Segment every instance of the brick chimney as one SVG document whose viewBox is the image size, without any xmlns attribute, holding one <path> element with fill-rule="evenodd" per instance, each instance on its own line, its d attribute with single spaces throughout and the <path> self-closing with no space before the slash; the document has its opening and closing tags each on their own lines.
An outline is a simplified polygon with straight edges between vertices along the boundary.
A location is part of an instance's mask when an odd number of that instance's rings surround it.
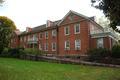
<svg viewBox="0 0 120 80">
<path fill-rule="evenodd" d="M 53 22 L 49 20 L 47 20 L 46 24 L 46 28 L 47 27 L 53 26 Z"/>
<path fill-rule="evenodd" d="M 32 28 L 28 27 L 26 27 L 26 32 L 28 32 L 32 31 Z"/>
</svg>

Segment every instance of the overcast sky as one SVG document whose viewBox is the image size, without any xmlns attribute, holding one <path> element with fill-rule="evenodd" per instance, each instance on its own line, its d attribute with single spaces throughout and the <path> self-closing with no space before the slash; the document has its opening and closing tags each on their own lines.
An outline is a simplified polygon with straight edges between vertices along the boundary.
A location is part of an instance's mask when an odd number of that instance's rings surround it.
<svg viewBox="0 0 120 80">
<path fill-rule="evenodd" d="M 99 17 L 103 15 L 102 12 L 92 7 L 91 8 L 91 3 L 90 1 L 92 0 L 6 0 L 6 1 L 3 5 L 3 7 L 0 7 L 0 16 L 6 16 L 12 19 L 15 23 L 18 29 L 21 29 L 19 30 L 23 31 L 25 30 L 27 26 L 33 27 L 44 24 L 45 22 L 46 24 L 46 20 L 50 20 L 53 21 L 58 20 L 64 17 L 66 13 L 70 11 L 68 10 L 72 10 L 85 15 L 90 17 L 91 16 L 95 16 Z"/>
</svg>

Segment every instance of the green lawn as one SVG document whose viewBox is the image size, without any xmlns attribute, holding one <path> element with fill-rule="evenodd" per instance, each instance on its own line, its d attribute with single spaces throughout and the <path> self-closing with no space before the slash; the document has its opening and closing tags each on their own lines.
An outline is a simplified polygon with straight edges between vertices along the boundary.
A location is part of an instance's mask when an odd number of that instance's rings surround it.
<svg viewBox="0 0 120 80">
<path fill-rule="evenodd" d="M 52 63 L 45 62 L 41 62 L 29 61 L 16 59 L 6 58 L 0 58 L 0 80 L 120 80 L 120 67 L 119 69 L 117 68 L 98 67 L 89 66 L 79 65 L 62 64 Z"/>
</svg>

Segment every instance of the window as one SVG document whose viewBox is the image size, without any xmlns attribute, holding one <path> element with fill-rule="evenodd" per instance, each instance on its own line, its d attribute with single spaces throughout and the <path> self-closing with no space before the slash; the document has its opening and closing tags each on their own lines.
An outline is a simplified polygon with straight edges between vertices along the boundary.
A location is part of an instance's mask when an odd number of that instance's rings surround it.
<svg viewBox="0 0 120 80">
<path fill-rule="evenodd" d="M 80 50 L 81 46 L 81 43 L 79 39 L 77 40 L 75 40 L 75 50 Z"/>
<path fill-rule="evenodd" d="M 56 35 L 56 30 L 52 30 L 52 36 L 55 37 Z"/>
<path fill-rule="evenodd" d="M 80 32 L 80 24 L 75 24 L 74 26 L 74 30 L 75 34 L 81 33 Z"/>
<path fill-rule="evenodd" d="M 104 48 L 103 39 L 104 38 L 98 38 L 97 41 L 97 48 Z"/>
<path fill-rule="evenodd" d="M 70 41 L 66 40 L 68 41 L 65 41 L 65 50 L 70 50 Z"/>
<path fill-rule="evenodd" d="M 26 37 L 24 37 L 24 43 L 26 41 Z"/>
<path fill-rule="evenodd" d="M 52 51 L 56 51 L 56 43 L 54 43 L 56 42 L 52 43 Z"/>
<path fill-rule="evenodd" d="M 65 35 L 69 35 L 70 33 L 69 26 L 65 27 L 64 26 L 64 31 Z"/>
<path fill-rule="evenodd" d="M 20 39 L 20 42 L 22 42 L 22 36 Z"/>
<path fill-rule="evenodd" d="M 72 16 L 69 16 L 69 20 L 72 21 L 74 20 L 74 15 L 70 15 Z"/>
<path fill-rule="evenodd" d="M 39 50 L 42 50 L 42 46 L 43 45 L 39 44 Z"/>
<path fill-rule="evenodd" d="M 33 41 L 37 41 L 38 40 L 37 35 L 38 34 L 34 34 L 33 37 Z"/>
<path fill-rule="evenodd" d="M 48 43 L 45 43 L 45 51 L 48 51 Z"/>
<path fill-rule="evenodd" d="M 42 38 L 42 34 L 41 32 L 39 37 Z"/>
<path fill-rule="evenodd" d="M 48 39 L 48 32 L 45 32 L 45 39 Z"/>
</svg>

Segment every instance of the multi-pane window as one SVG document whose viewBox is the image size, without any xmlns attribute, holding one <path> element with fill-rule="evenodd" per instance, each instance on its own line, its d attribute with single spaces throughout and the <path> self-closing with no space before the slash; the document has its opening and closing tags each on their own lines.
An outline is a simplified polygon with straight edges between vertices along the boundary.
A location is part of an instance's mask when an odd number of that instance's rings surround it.
<svg viewBox="0 0 120 80">
<path fill-rule="evenodd" d="M 66 41 L 65 42 L 65 50 L 70 50 L 70 41 L 68 40 Z"/>
<path fill-rule="evenodd" d="M 104 48 L 103 38 L 98 38 L 97 41 L 97 48 Z"/>
<path fill-rule="evenodd" d="M 45 35 L 45 39 L 48 39 L 48 32 L 46 30 Z"/>
<path fill-rule="evenodd" d="M 56 43 L 54 41 L 52 44 L 52 51 L 56 51 Z"/>
<path fill-rule="evenodd" d="M 33 37 L 33 41 L 37 41 L 38 37 L 37 39 L 37 34 L 34 34 Z"/>
<path fill-rule="evenodd" d="M 26 40 L 26 36 L 24 36 L 24 43 Z"/>
<path fill-rule="evenodd" d="M 74 26 L 74 30 L 75 34 L 81 33 L 80 32 L 80 24 L 75 24 Z"/>
<path fill-rule="evenodd" d="M 48 51 L 48 43 L 45 43 L 45 51 Z"/>
<path fill-rule="evenodd" d="M 43 45 L 39 44 L 39 50 L 42 50 L 42 46 Z"/>
<path fill-rule="evenodd" d="M 41 33 L 40 32 L 39 37 L 42 38 L 43 34 Z"/>
<path fill-rule="evenodd" d="M 52 30 L 52 36 L 55 37 L 56 35 L 56 30 Z"/>
<path fill-rule="evenodd" d="M 64 31 L 65 35 L 69 35 L 70 34 L 70 30 L 68 25 L 67 27 L 64 27 Z"/>
<path fill-rule="evenodd" d="M 76 41 L 75 39 L 75 50 L 80 50 L 81 46 L 81 42 L 78 38 Z"/>
</svg>

